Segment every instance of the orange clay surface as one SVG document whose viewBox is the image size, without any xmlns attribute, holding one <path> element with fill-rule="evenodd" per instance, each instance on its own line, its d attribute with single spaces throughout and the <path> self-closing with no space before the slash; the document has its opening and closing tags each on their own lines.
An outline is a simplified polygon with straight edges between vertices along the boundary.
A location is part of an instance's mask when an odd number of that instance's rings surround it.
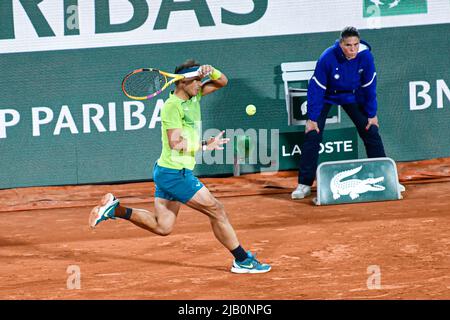
<svg viewBox="0 0 450 320">
<path fill-rule="evenodd" d="M 400 181 L 406 186 L 404 200 L 329 206 L 314 206 L 309 198 L 299 201 L 291 201 L 290 193 L 296 185 L 296 171 L 281 172 L 273 176 L 254 174 L 238 177 L 201 179 L 224 206 L 244 248 L 257 252 L 259 260 L 272 264 L 273 270 L 267 274 L 237 275 L 229 272 L 233 257 L 213 236 L 208 219 L 200 213 L 183 206 L 172 234 L 166 237 L 156 236 L 120 219 L 102 222 L 93 232 L 88 228 L 88 214 L 105 192 L 114 192 L 123 205 L 153 210 L 153 182 L 129 184 L 25 188 L 0 190 L 0 299 L 450 299 L 450 159 L 436 159 L 418 162 L 398 163 Z M 75 265 L 80 271 L 80 289 L 68 289 L 67 283 L 74 285 L 70 271 Z"/>
</svg>

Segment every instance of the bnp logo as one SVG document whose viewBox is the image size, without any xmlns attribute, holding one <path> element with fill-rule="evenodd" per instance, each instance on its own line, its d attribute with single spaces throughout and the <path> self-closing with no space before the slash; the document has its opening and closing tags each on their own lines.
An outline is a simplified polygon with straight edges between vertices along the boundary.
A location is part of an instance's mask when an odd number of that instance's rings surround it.
<svg viewBox="0 0 450 320">
<path fill-rule="evenodd" d="M 391 16 L 413 14 L 422 14 L 427 13 L 427 0 L 363 0 L 363 18 L 386 16 Z"/>
</svg>

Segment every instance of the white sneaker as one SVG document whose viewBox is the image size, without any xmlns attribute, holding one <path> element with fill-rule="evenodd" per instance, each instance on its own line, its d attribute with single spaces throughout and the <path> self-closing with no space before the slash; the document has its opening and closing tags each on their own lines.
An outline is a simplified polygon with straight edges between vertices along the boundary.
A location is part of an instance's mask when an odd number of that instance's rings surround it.
<svg viewBox="0 0 450 320">
<path fill-rule="evenodd" d="M 406 189 L 405 186 L 399 183 L 398 186 L 400 192 L 405 192 Z"/>
<path fill-rule="evenodd" d="M 297 188 L 292 192 L 291 197 L 293 199 L 302 199 L 310 195 L 311 193 L 311 186 L 304 185 L 302 184 L 298 184 Z"/>
</svg>

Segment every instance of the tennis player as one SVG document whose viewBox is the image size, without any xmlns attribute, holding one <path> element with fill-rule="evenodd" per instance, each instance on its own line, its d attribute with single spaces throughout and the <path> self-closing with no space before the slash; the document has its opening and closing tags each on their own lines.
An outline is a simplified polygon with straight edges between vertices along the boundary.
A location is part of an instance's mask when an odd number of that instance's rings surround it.
<svg viewBox="0 0 450 320">
<path fill-rule="evenodd" d="M 260 263 L 252 253 L 243 249 L 222 205 L 198 179 L 192 174 L 195 166 L 195 153 L 199 150 L 206 151 L 223 149 L 223 145 L 230 140 L 223 137 L 223 131 L 215 137 L 211 138 L 207 141 L 200 142 L 199 134 L 195 127 L 196 123 L 201 122 L 201 115 L 200 102 L 203 96 L 210 94 L 227 85 L 228 79 L 221 71 L 209 65 L 200 65 L 194 60 L 189 60 L 175 69 L 175 74 L 185 74 L 191 72 L 198 71 L 198 76 L 193 78 L 186 78 L 177 82 L 175 90 L 171 92 L 161 111 L 162 149 L 161 155 L 154 166 L 153 177 L 156 186 L 155 195 L 155 211 L 151 212 L 143 209 L 123 207 L 111 193 L 105 194 L 98 205 L 91 210 L 89 222 L 92 228 L 104 220 L 119 218 L 123 218 L 144 229 L 162 236 L 168 235 L 172 232 L 181 204 L 184 204 L 205 214 L 209 218 L 215 236 L 231 253 L 235 257 L 230 272 L 237 273 L 264 273 L 271 270 L 271 265 Z M 209 80 L 201 82 L 208 75 Z"/>
</svg>

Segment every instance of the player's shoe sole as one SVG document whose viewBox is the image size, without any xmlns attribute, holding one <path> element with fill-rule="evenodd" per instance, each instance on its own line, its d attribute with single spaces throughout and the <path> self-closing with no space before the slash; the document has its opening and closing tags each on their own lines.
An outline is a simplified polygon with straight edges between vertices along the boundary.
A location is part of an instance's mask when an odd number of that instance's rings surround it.
<svg viewBox="0 0 450 320">
<path fill-rule="evenodd" d="M 114 197 L 111 193 L 107 193 L 101 198 L 99 205 L 93 208 L 90 213 L 89 220 L 89 226 L 94 229 L 100 222 L 109 219 L 114 219 L 114 209 L 119 205 L 119 200 Z"/>
<path fill-rule="evenodd" d="M 249 274 L 264 273 L 269 272 L 271 269 L 270 265 L 268 268 L 264 269 L 250 269 L 239 267 L 232 266 L 231 271 L 233 273 L 242 274 L 246 274 L 251 273 Z"/>
</svg>

